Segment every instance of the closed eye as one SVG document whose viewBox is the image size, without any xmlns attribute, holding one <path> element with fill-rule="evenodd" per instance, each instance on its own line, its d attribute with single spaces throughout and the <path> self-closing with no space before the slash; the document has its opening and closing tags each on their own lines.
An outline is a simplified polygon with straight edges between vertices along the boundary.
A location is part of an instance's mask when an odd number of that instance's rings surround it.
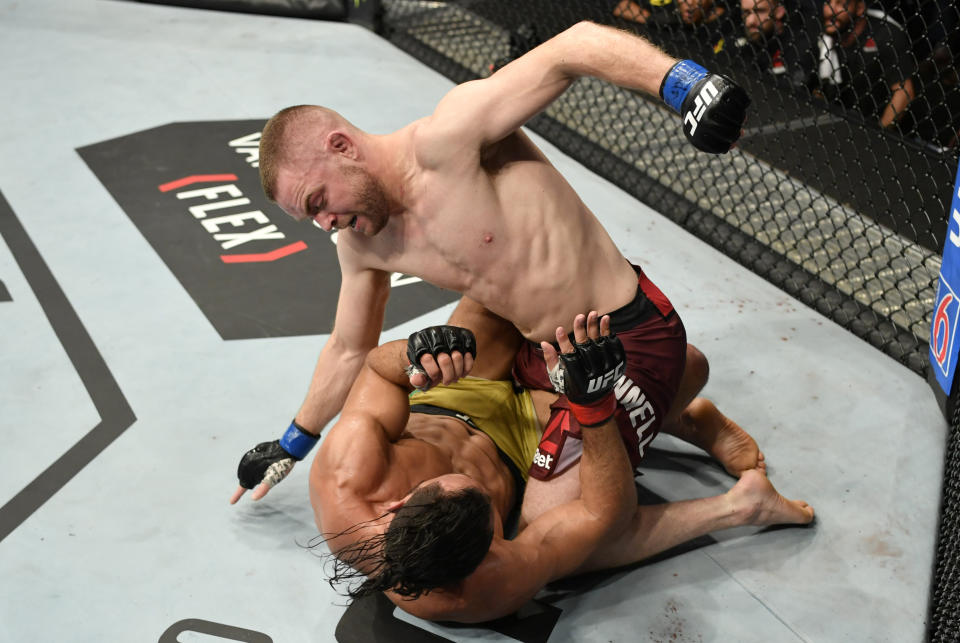
<svg viewBox="0 0 960 643">
<path fill-rule="evenodd" d="M 309 196 L 306 200 L 306 205 L 305 210 L 307 217 L 311 218 L 318 214 L 323 206 L 323 198 L 318 194 L 316 193 Z"/>
</svg>

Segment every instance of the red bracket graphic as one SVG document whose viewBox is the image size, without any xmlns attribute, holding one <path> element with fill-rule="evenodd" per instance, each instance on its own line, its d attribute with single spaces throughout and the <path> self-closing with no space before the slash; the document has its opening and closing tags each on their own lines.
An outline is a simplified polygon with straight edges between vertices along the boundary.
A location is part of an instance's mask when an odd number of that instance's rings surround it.
<svg viewBox="0 0 960 643">
<path fill-rule="evenodd" d="M 192 175 L 167 183 L 162 184 L 157 188 L 162 192 L 166 192 L 197 183 L 231 181 L 235 181 L 239 178 L 234 174 L 211 174 L 209 175 Z"/>
<path fill-rule="evenodd" d="M 221 260 L 225 263 L 241 263 L 264 262 L 271 262 L 301 251 L 307 249 L 307 244 L 301 240 L 266 253 L 250 254 L 221 255 Z"/>
</svg>

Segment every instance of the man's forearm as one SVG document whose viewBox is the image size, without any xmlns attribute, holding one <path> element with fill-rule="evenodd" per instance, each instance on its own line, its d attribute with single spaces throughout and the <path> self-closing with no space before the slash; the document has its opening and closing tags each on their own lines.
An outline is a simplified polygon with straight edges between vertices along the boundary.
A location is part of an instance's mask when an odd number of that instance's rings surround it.
<svg viewBox="0 0 960 643">
<path fill-rule="evenodd" d="M 363 365 L 367 352 L 362 350 L 347 350 L 338 345 L 333 335 L 321 352 L 305 399 L 295 417 L 295 421 L 308 432 L 314 435 L 319 435 L 323 429 L 341 409 L 352 385 Z"/>
<path fill-rule="evenodd" d="M 637 502 L 631 466 L 614 418 L 597 427 L 586 427 L 582 429 L 583 451 L 580 468 L 581 498 L 588 511 L 613 527 L 631 517 Z"/>
</svg>

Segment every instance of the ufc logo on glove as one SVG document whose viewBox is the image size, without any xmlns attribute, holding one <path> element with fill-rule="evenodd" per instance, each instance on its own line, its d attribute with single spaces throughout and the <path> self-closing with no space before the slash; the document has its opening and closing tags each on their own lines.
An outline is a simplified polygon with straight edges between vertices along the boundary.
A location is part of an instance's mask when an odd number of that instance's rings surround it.
<svg viewBox="0 0 960 643">
<path fill-rule="evenodd" d="M 684 117 L 684 123 L 690 125 L 689 135 L 694 135 L 700 120 L 706 109 L 713 101 L 719 92 L 712 82 L 708 81 L 702 88 L 695 99 L 693 110 L 687 112 Z"/>
<path fill-rule="evenodd" d="M 603 388 L 607 388 L 620 377 L 623 373 L 625 366 L 621 364 L 616 368 L 609 371 L 602 376 L 590 379 L 587 386 L 587 393 L 593 393 L 602 389 Z"/>
</svg>

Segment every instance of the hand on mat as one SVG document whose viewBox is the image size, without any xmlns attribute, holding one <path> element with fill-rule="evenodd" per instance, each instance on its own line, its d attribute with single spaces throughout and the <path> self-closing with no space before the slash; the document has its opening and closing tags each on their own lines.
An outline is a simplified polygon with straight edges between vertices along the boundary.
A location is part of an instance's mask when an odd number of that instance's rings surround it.
<svg viewBox="0 0 960 643">
<path fill-rule="evenodd" d="M 269 442 L 263 442 L 245 453 L 240 462 L 238 469 L 238 476 L 240 484 L 229 501 L 234 505 L 248 489 L 253 489 L 251 499 L 256 501 L 264 497 L 270 489 L 288 475 L 297 461 L 280 446 L 280 440 Z"/>
<path fill-rule="evenodd" d="M 251 497 L 255 501 L 260 499 L 275 485 L 288 475 L 296 462 L 306 457 L 319 440 L 319 435 L 314 435 L 293 420 L 281 438 L 271 442 L 263 442 L 245 453 L 239 464 L 237 473 L 240 485 L 231 498 L 231 504 L 235 504 L 247 489 L 254 489 Z"/>
<path fill-rule="evenodd" d="M 407 355 L 410 365 L 407 372 L 412 386 L 419 390 L 426 390 L 437 384 L 450 384 L 466 376 L 472 369 L 476 352 L 476 342 L 473 333 L 468 329 L 455 326 L 446 325 L 430 327 L 414 333 L 408 337 Z"/>
</svg>

